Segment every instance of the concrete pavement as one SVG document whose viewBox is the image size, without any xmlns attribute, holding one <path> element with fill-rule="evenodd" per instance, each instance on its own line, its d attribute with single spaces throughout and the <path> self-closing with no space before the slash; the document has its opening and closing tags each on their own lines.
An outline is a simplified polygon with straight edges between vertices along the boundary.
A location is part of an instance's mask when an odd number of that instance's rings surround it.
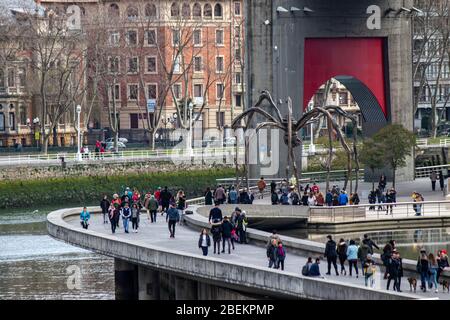
<svg viewBox="0 0 450 320">
<path fill-rule="evenodd" d="M 200 256 L 202 256 L 201 251 L 198 247 L 198 243 L 199 233 L 187 227 L 177 225 L 176 239 L 169 239 L 169 232 L 164 218 L 159 215 L 157 223 L 152 224 L 145 215 L 141 215 L 141 225 L 138 233 L 131 233 L 125 235 L 122 224 L 113 237 L 118 240 L 124 239 L 136 241 L 143 244 L 153 245 L 164 248 L 177 250 Z M 209 255 L 228 261 L 238 262 L 263 267 L 267 266 L 267 261 L 265 249 L 254 245 L 244 245 L 236 244 L 235 250 L 230 254 L 227 253 L 218 255 L 214 255 L 211 249 Z M 285 265 L 285 271 L 300 274 L 302 266 L 306 263 L 307 257 L 297 254 L 290 253 L 288 247 Z M 103 224 L 101 215 L 95 214 L 92 217 L 89 229 L 101 233 L 111 235 L 110 224 Z M 361 286 L 364 286 L 364 279 L 360 274 L 359 278 L 347 276 L 325 276 L 325 280 L 328 280 Z M 431 298 L 450 299 L 450 295 L 446 293 L 439 293 L 437 294 L 429 292 L 425 294 L 421 293 L 416 294 L 423 298 Z M 382 279 L 382 274 L 378 271 L 376 274 L 376 288 L 383 290 L 386 285 L 386 281 Z M 79 221 L 76 217 L 69 217 L 66 221 L 73 225 L 81 228 Z M 401 289 L 405 292 L 409 293 L 409 285 L 404 277 Z M 326 262 L 321 261 L 321 273 L 324 275 L 326 271 Z M 207 220 L 204 217 L 197 216 L 196 219 L 200 219 Z"/>
</svg>

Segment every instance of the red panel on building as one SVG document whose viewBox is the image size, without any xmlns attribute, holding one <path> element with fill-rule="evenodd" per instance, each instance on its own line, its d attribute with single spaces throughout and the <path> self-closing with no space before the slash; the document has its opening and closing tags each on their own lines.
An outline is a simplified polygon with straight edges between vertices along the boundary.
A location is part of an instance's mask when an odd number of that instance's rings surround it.
<svg viewBox="0 0 450 320">
<path fill-rule="evenodd" d="M 386 87 L 384 69 L 384 38 L 313 38 L 305 40 L 304 81 L 304 108 L 306 108 L 309 102 L 319 88 L 328 80 L 333 77 L 340 76 L 351 76 L 357 79 L 366 85 L 376 98 L 380 105 L 385 116 L 387 116 L 385 91 Z"/>
</svg>

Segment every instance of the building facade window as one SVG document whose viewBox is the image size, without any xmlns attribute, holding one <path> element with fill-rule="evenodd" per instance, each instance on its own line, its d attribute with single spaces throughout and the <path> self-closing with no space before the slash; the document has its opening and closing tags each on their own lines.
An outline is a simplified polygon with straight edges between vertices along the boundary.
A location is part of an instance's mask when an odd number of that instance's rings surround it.
<svg viewBox="0 0 450 320">
<path fill-rule="evenodd" d="M 130 57 L 132 58 L 128 58 L 128 65 L 127 72 L 130 73 L 137 73 L 138 71 L 138 67 L 139 63 L 138 62 L 138 57 Z"/>
<path fill-rule="evenodd" d="M 217 127 L 224 127 L 225 123 L 225 112 L 216 112 L 216 123 Z"/>
<path fill-rule="evenodd" d="M 201 84 L 194 84 L 194 98 L 199 98 L 203 97 L 203 85 Z"/>
<path fill-rule="evenodd" d="M 109 93 L 109 97 L 110 101 L 116 100 L 114 101 L 116 101 L 120 100 L 120 85 L 118 84 L 114 84 L 116 85 L 111 85 L 110 88 Z"/>
<path fill-rule="evenodd" d="M 216 35 L 215 39 L 216 37 L 216 45 L 220 45 L 220 46 L 224 44 L 224 31 L 221 29 L 217 29 L 215 35 Z"/>
<path fill-rule="evenodd" d="M 16 86 L 15 75 L 15 69 L 11 68 L 10 68 L 8 70 L 8 87 L 14 87 Z"/>
<path fill-rule="evenodd" d="M 217 56 L 216 59 L 216 72 L 219 73 L 223 73 L 224 71 L 224 57 L 222 56 Z"/>
<path fill-rule="evenodd" d="M 119 46 L 120 40 L 120 33 L 117 31 L 111 31 L 109 35 L 109 44 L 112 46 Z"/>
<path fill-rule="evenodd" d="M 178 29 L 173 29 L 172 32 L 172 42 L 173 46 L 178 46 L 180 43 L 180 36 L 181 38 L 180 30 Z"/>
<path fill-rule="evenodd" d="M 198 56 L 197 56 L 195 57 L 194 58 L 194 72 L 201 72 L 202 70 L 202 57 Z"/>
<path fill-rule="evenodd" d="M 182 85 L 179 83 L 177 83 L 173 85 L 173 89 L 175 98 L 177 99 L 181 99 L 182 93 Z"/>
<path fill-rule="evenodd" d="M 126 34 L 127 45 L 132 46 L 136 46 L 138 43 L 138 34 L 136 30 L 128 30 Z"/>
<path fill-rule="evenodd" d="M 346 92 L 343 92 L 339 93 L 339 104 L 342 105 L 347 105 L 348 103 L 348 94 Z"/>
<path fill-rule="evenodd" d="M 234 12 L 235 16 L 241 16 L 241 3 L 239 2 L 234 2 Z"/>
<path fill-rule="evenodd" d="M 203 17 L 206 19 L 212 19 L 212 6 L 208 3 L 207 2 L 204 6 L 203 11 Z"/>
<path fill-rule="evenodd" d="M 235 106 L 238 107 L 242 107 L 242 95 L 238 94 L 236 95 L 235 96 Z"/>
<path fill-rule="evenodd" d="M 218 3 L 217 3 L 214 8 L 214 18 L 217 19 L 222 19 L 223 17 L 223 12 L 222 5 Z"/>
<path fill-rule="evenodd" d="M 193 41 L 195 46 L 201 46 L 202 42 L 202 33 L 201 29 L 195 29 L 193 33 Z"/>
<path fill-rule="evenodd" d="M 22 125 L 27 125 L 27 116 L 26 107 L 22 105 L 19 107 L 19 111 L 20 123 Z"/>
<path fill-rule="evenodd" d="M 0 69 L 0 88 L 5 88 L 5 75 L 3 69 Z"/>
<path fill-rule="evenodd" d="M 26 70 L 23 68 L 19 68 L 18 72 L 19 80 L 19 86 L 21 87 L 25 87 L 26 85 Z"/>
<path fill-rule="evenodd" d="M 237 84 L 241 84 L 242 82 L 242 76 L 241 72 L 236 72 L 235 77 L 235 83 Z"/>
<path fill-rule="evenodd" d="M 3 112 L 0 112 L 0 131 L 5 131 L 5 117 Z"/>
<path fill-rule="evenodd" d="M 120 11 L 118 5 L 116 3 L 112 3 L 111 5 L 110 3 L 109 10 L 109 15 L 115 17 L 121 16 L 120 15 Z"/>
<path fill-rule="evenodd" d="M 145 32 L 145 42 L 147 46 L 156 46 L 157 42 L 157 34 L 156 29 L 150 29 Z"/>
<path fill-rule="evenodd" d="M 137 113 L 131 113 L 129 114 L 130 118 L 130 129 L 138 129 L 139 127 L 139 118 Z"/>
<path fill-rule="evenodd" d="M 199 3 L 195 3 L 193 6 L 193 10 L 192 11 L 194 20 L 195 19 L 200 19 L 202 16 L 202 9 L 200 4 Z"/>
<path fill-rule="evenodd" d="M 148 84 L 147 87 L 147 93 L 148 99 L 157 99 L 157 84 Z"/>
<path fill-rule="evenodd" d="M 157 16 L 157 9 L 155 4 L 147 4 L 145 7 L 145 17 L 148 18 L 156 18 Z"/>
<path fill-rule="evenodd" d="M 179 17 L 180 13 L 180 8 L 178 3 L 174 2 L 173 2 L 171 6 L 171 17 Z"/>
<path fill-rule="evenodd" d="M 128 20 L 133 21 L 137 19 L 139 15 L 138 10 L 138 9 L 132 6 L 129 6 L 127 9 L 127 16 Z"/>
<path fill-rule="evenodd" d="M 173 62 L 174 64 L 174 69 L 173 67 L 174 73 L 181 73 L 181 58 L 179 54 L 174 60 Z"/>
<path fill-rule="evenodd" d="M 149 56 L 151 57 L 147 57 L 147 62 L 146 60 L 147 66 L 146 71 L 149 73 L 157 73 L 157 58 L 154 56 Z"/>
<path fill-rule="evenodd" d="M 138 85 L 136 84 L 129 84 L 128 87 L 128 100 L 135 101 L 138 99 Z"/>
<path fill-rule="evenodd" d="M 221 83 L 217 83 L 216 86 L 216 98 L 217 100 L 221 100 L 224 99 L 224 85 Z"/>
<path fill-rule="evenodd" d="M 10 112 L 9 115 L 9 126 L 10 130 L 15 131 L 16 129 L 15 114 L 14 112 Z"/>
<path fill-rule="evenodd" d="M 184 2 L 182 5 L 182 14 L 183 18 L 190 18 L 191 16 L 191 9 L 189 3 Z"/>
<path fill-rule="evenodd" d="M 120 65 L 120 61 L 119 57 L 109 57 L 109 67 L 110 73 L 118 73 L 119 71 Z"/>
</svg>

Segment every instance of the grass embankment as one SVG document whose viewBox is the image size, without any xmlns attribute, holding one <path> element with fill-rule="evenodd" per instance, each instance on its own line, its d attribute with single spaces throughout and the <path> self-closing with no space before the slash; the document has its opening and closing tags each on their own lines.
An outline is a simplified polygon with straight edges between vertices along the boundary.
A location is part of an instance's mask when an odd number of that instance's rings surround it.
<svg viewBox="0 0 450 320">
<path fill-rule="evenodd" d="M 188 198 L 202 196 L 206 187 L 215 185 L 215 180 L 219 178 L 227 178 L 236 175 L 233 168 L 217 168 L 205 170 L 189 170 L 177 172 L 162 172 L 143 174 L 136 174 L 101 176 L 86 176 L 17 181 L 0 181 L 0 209 L 13 208 L 41 207 L 48 205 L 77 205 L 90 204 L 99 202 L 105 193 L 110 197 L 114 193 L 121 193 L 127 186 L 131 188 L 135 187 L 143 193 L 161 187 L 168 186 L 173 194 L 183 188 Z"/>
</svg>

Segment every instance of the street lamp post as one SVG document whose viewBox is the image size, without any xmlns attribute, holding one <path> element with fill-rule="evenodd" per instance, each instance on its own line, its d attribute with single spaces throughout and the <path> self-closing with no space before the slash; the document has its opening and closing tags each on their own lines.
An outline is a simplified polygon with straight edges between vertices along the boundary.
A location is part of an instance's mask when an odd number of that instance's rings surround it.
<svg viewBox="0 0 450 320">
<path fill-rule="evenodd" d="M 79 105 L 78 104 L 76 108 L 77 116 L 77 160 L 80 161 L 82 160 L 81 151 L 81 135 L 80 124 L 80 120 L 81 106 Z"/>
<path fill-rule="evenodd" d="M 193 150 L 192 145 L 193 137 L 192 122 L 193 110 L 194 106 L 192 102 L 190 102 L 189 105 L 189 110 L 190 114 L 189 121 L 189 131 L 188 148 L 189 156 L 192 157 L 193 155 Z"/>
</svg>

